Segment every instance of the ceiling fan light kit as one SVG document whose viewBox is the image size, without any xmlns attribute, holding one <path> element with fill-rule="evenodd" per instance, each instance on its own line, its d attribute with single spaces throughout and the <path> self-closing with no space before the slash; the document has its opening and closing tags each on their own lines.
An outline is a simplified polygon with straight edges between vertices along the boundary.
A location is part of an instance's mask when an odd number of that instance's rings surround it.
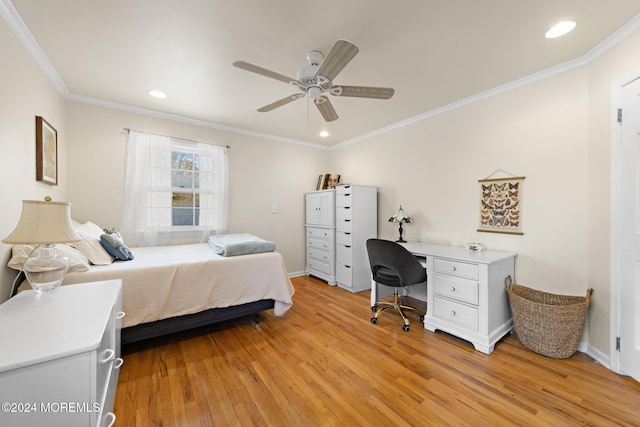
<svg viewBox="0 0 640 427">
<path fill-rule="evenodd" d="M 333 80 L 360 50 L 355 45 L 345 40 L 338 40 L 325 59 L 320 51 L 311 51 L 307 53 L 306 58 L 309 65 L 302 68 L 296 73 L 296 79 L 290 78 L 286 76 L 243 61 L 237 61 L 233 63 L 235 67 L 290 84 L 295 85 L 301 92 L 293 94 L 258 109 L 257 112 L 267 112 L 307 96 L 312 100 L 325 120 L 329 122 L 337 119 L 338 116 L 329 99 L 325 94 L 336 96 L 354 97 L 376 99 L 388 99 L 392 97 L 395 89 L 379 87 L 333 85 Z"/>
</svg>

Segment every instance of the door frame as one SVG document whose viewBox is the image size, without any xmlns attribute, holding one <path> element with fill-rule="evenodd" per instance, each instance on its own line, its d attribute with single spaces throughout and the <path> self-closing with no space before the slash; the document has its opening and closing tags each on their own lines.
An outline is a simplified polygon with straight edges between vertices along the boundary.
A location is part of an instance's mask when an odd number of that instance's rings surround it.
<svg viewBox="0 0 640 427">
<path fill-rule="evenodd" d="M 620 336 L 621 326 L 621 295 L 622 285 L 620 277 L 622 265 L 620 256 L 621 250 L 620 246 L 623 238 L 619 217 L 620 213 L 620 162 L 621 151 L 620 142 L 622 137 L 621 126 L 618 122 L 618 110 L 621 106 L 623 87 L 640 77 L 640 70 L 636 70 L 612 82 L 612 107 L 611 112 L 612 128 L 611 151 L 611 186 L 610 231 L 611 235 L 610 242 L 610 267 L 611 292 L 610 309 L 611 313 L 610 352 L 610 369 L 619 374 L 625 374 L 621 370 L 620 353 L 616 348 L 616 338 Z"/>
</svg>

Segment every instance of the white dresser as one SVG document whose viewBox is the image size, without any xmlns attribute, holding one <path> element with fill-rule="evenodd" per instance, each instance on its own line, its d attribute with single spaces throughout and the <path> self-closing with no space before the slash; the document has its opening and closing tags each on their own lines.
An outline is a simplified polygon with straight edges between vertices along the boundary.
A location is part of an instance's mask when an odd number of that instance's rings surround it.
<svg viewBox="0 0 640 427">
<path fill-rule="evenodd" d="M 462 247 L 411 242 L 401 244 L 425 265 L 427 272 L 427 312 L 424 319 L 425 328 L 431 331 L 441 330 L 473 343 L 476 350 L 489 354 L 493 352 L 496 342 L 514 328 L 507 294 L 504 285 L 505 278 L 510 275 L 515 278 L 514 270 L 516 253 L 488 250 L 476 252 Z M 373 305 L 377 297 L 374 286 L 371 299 Z"/>
<path fill-rule="evenodd" d="M 346 185 L 336 187 L 336 277 L 337 285 L 352 292 L 357 292 L 371 288 L 371 273 L 366 246 L 366 239 L 377 237 L 377 188 L 372 186 Z"/>
<path fill-rule="evenodd" d="M 335 189 L 325 190 L 312 192 L 305 194 L 306 208 L 306 235 L 307 253 L 306 274 L 315 276 L 327 281 L 331 285 L 336 285 L 335 270 Z"/>
<path fill-rule="evenodd" d="M 63 426 L 67 427 L 112 426 L 117 416 L 112 412 L 120 367 L 123 362 L 120 356 L 120 336 L 122 313 L 121 280 L 106 281 L 64 286 L 49 294 L 38 294 L 33 291 L 24 291 L 0 306 L 0 342 L 2 346 L 0 353 L 0 401 L 3 405 L 0 411 L 0 426 Z"/>
</svg>

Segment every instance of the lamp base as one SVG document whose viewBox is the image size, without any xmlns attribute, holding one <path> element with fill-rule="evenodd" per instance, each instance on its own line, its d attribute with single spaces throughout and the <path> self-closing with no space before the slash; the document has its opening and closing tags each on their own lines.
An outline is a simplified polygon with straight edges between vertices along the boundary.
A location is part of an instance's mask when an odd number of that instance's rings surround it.
<svg viewBox="0 0 640 427">
<path fill-rule="evenodd" d="M 25 261 L 24 270 L 27 279 L 34 290 L 39 293 L 45 293 L 52 292 L 60 286 L 68 269 L 68 257 L 57 257 L 55 245 L 46 244 L 36 249 L 37 253 L 36 257 L 30 257 Z"/>
</svg>

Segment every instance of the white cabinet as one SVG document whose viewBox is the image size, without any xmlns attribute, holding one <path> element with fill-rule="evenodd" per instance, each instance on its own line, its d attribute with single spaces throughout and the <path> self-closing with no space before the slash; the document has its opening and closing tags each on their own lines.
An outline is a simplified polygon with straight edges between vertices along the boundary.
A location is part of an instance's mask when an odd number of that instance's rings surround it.
<svg viewBox="0 0 640 427">
<path fill-rule="evenodd" d="M 310 225 L 328 227 L 335 227 L 335 190 L 331 189 L 332 190 L 325 190 L 308 193 L 306 195 L 306 224 Z"/>
<path fill-rule="evenodd" d="M 116 417 L 112 411 L 114 402 L 119 370 L 123 362 L 120 356 L 120 335 L 122 314 L 121 280 L 112 280 L 63 286 L 49 294 L 38 294 L 33 291 L 25 291 L 0 306 L 0 340 L 2 347 L 0 354 L 0 400 L 4 405 L 0 415 L 0 425 L 7 426 L 109 426 L 114 424 Z"/>
<path fill-rule="evenodd" d="M 371 186 L 345 185 L 336 188 L 336 281 L 338 286 L 353 292 L 357 292 L 371 288 L 371 272 L 366 247 L 366 239 L 377 237 L 377 188 Z"/>
<path fill-rule="evenodd" d="M 326 190 L 313 192 L 305 194 L 306 204 L 306 231 L 307 255 L 306 274 L 315 276 L 327 281 L 331 285 L 336 285 L 335 276 L 335 190 Z"/>
</svg>

